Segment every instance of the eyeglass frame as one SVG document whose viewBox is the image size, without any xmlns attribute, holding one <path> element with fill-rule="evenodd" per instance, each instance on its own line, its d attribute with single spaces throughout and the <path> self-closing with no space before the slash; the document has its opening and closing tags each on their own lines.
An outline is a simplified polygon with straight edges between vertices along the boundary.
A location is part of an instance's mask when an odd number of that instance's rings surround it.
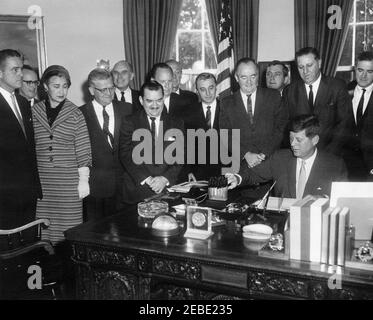
<svg viewBox="0 0 373 320">
<path fill-rule="evenodd" d="M 28 86 L 34 85 L 37 86 L 41 83 L 40 82 L 39 80 L 33 81 L 21 80 Z"/>
<path fill-rule="evenodd" d="M 110 88 L 104 88 L 100 89 L 95 87 L 96 86 L 92 86 L 92 88 L 98 91 L 99 93 L 104 94 L 109 93 L 109 94 L 115 91 L 115 86 L 114 86 Z"/>
</svg>

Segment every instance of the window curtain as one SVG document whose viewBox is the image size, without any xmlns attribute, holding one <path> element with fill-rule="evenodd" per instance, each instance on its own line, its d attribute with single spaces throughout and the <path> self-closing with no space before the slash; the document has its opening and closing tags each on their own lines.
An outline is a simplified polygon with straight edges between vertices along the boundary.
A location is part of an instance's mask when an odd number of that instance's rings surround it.
<svg viewBox="0 0 373 320">
<path fill-rule="evenodd" d="M 335 76 L 337 67 L 340 61 L 348 30 L 348 24 L 354 1 L 350 0 L 294 0 L 295 8 L 295 46 L 296 50 L 309 46 L 317 48 L 319 50 L 322 62 L 322 72 L 328 76 Z M 328 27 L 328 21 L 332 14 L 328 12 L 328 8 L 332 5 L 336 5 L 341 7 L 342 11 L 342 29 L 332 29 Z"/>
<path fill-rule="evenodd" d="M 150 70 L 154 63 L 162 62 L 168 59 L 171 53 L 172 47 L 177 31 L 177 25 L 182 3 L 180 0 L 123 0 L 123 12 L 124 43 L 126 60 L 132 63 L 136 76 L 134 80 L 134 88 L 139 89 L 145 80 L 146 75 Z"/>
<path fill-rule="evenodd" d="M 250 57 L 256 60 L 258 51 L 258 30 L 259 8 L 259 0 L 231 0 L 232 16 L 232 22 L 234 54 L 235 62 L 244 57 Z M 214 42 L 216 53 L 218 50 L 219 28 L 219 24 L 221 9 L 221 4 L 222 0 L 205 0 L 211 33 Z"/>
</svg>

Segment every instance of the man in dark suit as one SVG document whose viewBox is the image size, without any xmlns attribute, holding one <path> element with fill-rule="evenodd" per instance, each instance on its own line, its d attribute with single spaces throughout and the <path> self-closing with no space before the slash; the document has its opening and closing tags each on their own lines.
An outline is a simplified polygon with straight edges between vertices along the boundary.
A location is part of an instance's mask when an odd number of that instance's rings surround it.
<svg viewBox="0 0 373 320">
<path fill-rule="evenodd" d="M 156 81 L 162 85 L 164 92 L 164 106 L 163 113 L 168 114 L 174 117 L 181 117 L 181 115 L 189 106 L 189 102 L 182 99 L 184 98 L 172 91 L 173 83 L 173 72 L 171 67 L 165 63 L 156 63 L 152 68 L 150 72 L 150 80 Z"/>
<path fill-rule="evenodd" d="M 348 140 L 344 156 L 349 173 L 349 179 L 352 181 L 373 181 L 373 93 L 373 52 L 363 52 L 358 56 L 355 71 L 355 75 L 357 84 L 353 90 L 352 108 L 349 111 L 350 124 L 352 128 L 352 133 Z"/>
<path fill-rule="evenodd" d="M 127 115 L 138 111 L 143 109 L 139 101 L 139 91 L 130 88 L 130 82 L 134 79 L 134 74 L 132 65 L 128 61 L 122 60 L 117 62 L 114 66 L 112 70 L 112 74 L 115 87 L 115 92 L 113 100 L 117 102 L 124 108 Z"/>
<path fill-rule="evenodd" d="M 253 169 L 243 166 L 238 174 L 227 174 L 229 184 L 231 189 L 238 185 L 242 186 L 256 184 L 266 182 L 272 180 L 276 181 L 274 188 L 274 195 L 278 197 L 284 197 L 300 199 L 309 194 L 320 196 L 330 196 L 332 181 L 347 181 L 347 171 L 343 160 L 335 155 L 329 154 L 317 148 L 319 140 L 320 126 L 317 117 L 313 115 L 301 115 L 294 118 L 290 124 L 290 140 L 291 150 L 287 149 L 278 150 L 269 158 Z"/>
<path fill-rule="evenodd" d="M 182 121 L 167 114 L 162 113 L 164 106 L 164 93 L 162 85 L 154 81 L 145 83 L 140 90 L 140 103 L 143 105 L 144 111 L 125 117 L 122 123 L 120 137 L 120 160 L 124 168 L 123 201 L 126 204 L 134 204 L 148 197 L 161 193 L 166 187 L 175 184 L 181 169 L 181 165 L 176 162 L 172 162 L 171 156 L 165 152 L 168 149 L 181 144 L 172 136 L 166 135 L 168 129 L 176 129 L 183 136 L 183 123 Z M 183 162 L 184 155 L 182 150 L 179 155 L 176 155 L 181 162 Z M 176 149 L 176 154 L 180 151 Z"/>
<path fill-rule="evenodd" d="M 270 62 L 267 67 L 266 70 L 266 84 L 267 88 L 278 90 L 282 96 L 283 91 L 285 87 L 289 84 L 289 68 L 283 63 L 277 60 L 273 60 L 275 61 Z"/>
<path fill-rule="evenodd" d="M 20 89 L 19 90 L 19 94 L 25 98 L 29 101 L 31 107 L 36 103 L 40 101 L 36 98 L 38 89 L 39 81 L 37 72 L 30 66 L 28 65 L 24 65 L 22 70 L 23 76 L 22 85 Z"/>
<path fill-rule="evenodd" d="M 195 139 L 194 149 L 195 151 L 195 164 L 185 166 L 184 170 L 188 171 L 188 173 L 192 173 L 197 180 L 207 180 L 211 177 L 218 176 L 221 174 L 221 166 L 219 154 L 219 123 L 220 103 L 217 99 L 217 84 L 215 76 L 210 73 L 200 73 L 196 79 L 196 87 L 201 100 L 191 105 L 183 115 L 184 124 L 186 129 L 190 129 L 197 130 L 202 129 L 206 134 L 206 148 L 202 151 L 205 155 L 206 163 L 198 163 L 199 146 L 204 144 L 201 144 L 198 139 Z M 210 157 L 210 147 L 217 149 L 215 151 L 216 159 Z M 211 129 L 216 129 L 211 134 L 211 140 L 208 136 L 207 131 Z M 182 180 L 185 180 L 185 174 Z"/>
<path fill-rule="evenodd" d="M 319 149 L 324 150 L 337 155 L 341 155 L 344 143 L 349 134 L 348 117 L 348 113 L 351 108 L 351 103 L 345 83 L 341 80 L 322 75 L 320 70 L 321 66 L 321 60 L 318 52 L 315 48 L 307 47 L 300 50 L 296 53 L 296 61 L 301 79 L 290 84 L 284 91 L 284 105 L 290 118 L 303 114 L 314 114 L 318 116 L 321 126 L 320 141 L 318 145 Z"/>
<path fill-rule="evenodd" d="M 113 101 L 115 87 L 114 86 L 112 76 L 109 72 L 103 69 L 94 69 L 88 76 L 89 91 L 94 98 L 93 101 L 85 105 L 80 108 L 85 118 L 89 133 L 92 151 L 92 165 L 89 182 L 90 190 L 90 195 L 84 199 L 84 220 L 87 221 L 110 215 L 115 213 L 119 206 L 121 201 L 121 189 L 123 174 L 123 170 L 119 161 L 119 141 L 120 129 L 122 118 L 125 114 L 125 110 L 117 101 Z"/>
<path fill-rule="evenodd" d="M 22 68 L 23 64 L 21 56 L 17 51 L 9 49 L 0 51 L 0 163 L 0 229 L 9 229 L 18 227 L 35 220 L 36 202 L 38 198 L 42 198 L 42 192 L 37 168 L 31 110 L 27 100 L 18 95 L 14 95 L 15 89 L 19 89 L 22 84 Z"/>
<path fill-rule="evenodd" d="M 198 95 L 193 92 L 186 90 L 181 89 L 180 86 L 182 74 L 182 68 L 180 62 L 179 62 L 175 60 L 171 59 L 167 61 L 166 60 L 166 64 L 170 66 L 173 72 L 173 78 L 172 91 L 180 96 L 182 102 L 186 107 L 198 102 Z"/>
<path fill-rule="evenodd" d="M 286 114 L 281 106 L 281 97 L 278 91 L 271 89 L 258 87 L 259 69 L 255 61 L 249 58 L 244 58 L 237 62 L 235 73 L 235 77 L 241 89 L 232 95 L 223 99 L 221 103 L 220 122 L 220 129 L 240 129 L 240 159 L 245 159 L 248 166 L 253 167 L 261 163 L 267 157 L 280 147 L 287 119 Z M 232 155 L 233 157 L 239 155 Z"/>
</svg>

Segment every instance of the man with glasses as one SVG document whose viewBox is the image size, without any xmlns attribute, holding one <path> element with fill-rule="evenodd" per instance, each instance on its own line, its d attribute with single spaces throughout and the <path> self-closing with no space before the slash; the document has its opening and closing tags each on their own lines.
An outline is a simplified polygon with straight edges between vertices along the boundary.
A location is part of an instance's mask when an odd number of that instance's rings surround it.
<svg viewBox="0 0 373 320">
<path fill-rule="evenodd" d="M 29 101 L 31 107 L 36 103 L 40 101 L 36 98 L 39 82 L 37 73 L 31 66 L 27 65 L 24 65 L 22 70 L 23 74 L 23 79 L 21 88 L 19 90 L 19 94 L 24 97 Z"/>
<path fill-rule="evenodd" d="M 90 191 L 90 195 L 84 199 L 84 217 L 85 221 L 101 218 L 115 213 L 120 203 L 120 190 L 123 172 L 118 158 L 119 140 L 119 132 L 122 118 L 126 113 L 125 109 L 117 101 L 113 101 L 115 88 L 111 73 L 103 69 L 95 69 L 89 73 L 88 79 L 89 90 L 94 99 L 90 102 L 80 108 L 85 118 L 87 125 L 90 137 L 92 152 L 92 166 L 89 179 Z"/>
</svg>

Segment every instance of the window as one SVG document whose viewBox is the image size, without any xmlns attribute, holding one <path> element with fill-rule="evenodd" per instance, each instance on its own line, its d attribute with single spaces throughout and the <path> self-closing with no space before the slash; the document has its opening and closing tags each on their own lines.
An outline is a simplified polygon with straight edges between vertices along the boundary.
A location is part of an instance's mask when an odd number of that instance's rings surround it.
<svg viewBox="0 0 373 320">
<path fill-rule="evenodd" d="M 373 0 L 354 0 L 354 4 L 349 23 L 348 33 L 345 45 L 343 51 L 339 67 L 337 69 L 337 77 L 344 79 L 348 83 L 354 79 L 353 67 L 357 56 L 361 51 L 373 50 Z"/>
<path fill-rule="evenodd" d="M 178 23 L 178 27 L 172 54 L 171 58 L 180 62 L 183 69 L 183 75 L 181 81 L 182 88 L 194 91 L 194 82 L 195 76 L 202 72 L 209 72 L 216 74 L 217 68 L 216 55 L 210 31 L 205 3 L 205 0 L 183 0 L 182 7 Z"/>
</svg>

